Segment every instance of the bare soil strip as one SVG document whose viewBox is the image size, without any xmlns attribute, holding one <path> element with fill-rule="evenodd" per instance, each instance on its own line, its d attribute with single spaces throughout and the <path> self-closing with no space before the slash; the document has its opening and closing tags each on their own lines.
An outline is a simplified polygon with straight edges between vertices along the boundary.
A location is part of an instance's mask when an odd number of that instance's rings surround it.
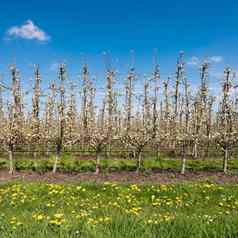
<svg viewBox="0 0 238 238">
<path fill-rule="evenodd" d="M 0 182 L 1 184 L 13 181 L 37 182 L 56 183 L 72 183 L 89 182 L 102 183 L 107 181 L 112 182 L 123 183 L 152 184 L 157 184 L 164 183 L 162 184 L 172 183 L 201 181 L 210 181 L 215 183 L 226 184 L 238 184 L 238 175 L 225 175 L 219 172 L 187 172 L 184 176 L 177 172 L 155 172 L 148 174 L 142 173 L 138 174 L 134 172 L 112 172 L 107 174 L 103 174 L 96 175 L 92 172 L 72 174 L 68 173 L 59 173 L 59 172 L 55 174 L 49 173 L 40 174 L 35 172 L 15 172 L 14 175 L 9 175 L 8 171 L 2 170 L 0 172 Z"/>
</svg>

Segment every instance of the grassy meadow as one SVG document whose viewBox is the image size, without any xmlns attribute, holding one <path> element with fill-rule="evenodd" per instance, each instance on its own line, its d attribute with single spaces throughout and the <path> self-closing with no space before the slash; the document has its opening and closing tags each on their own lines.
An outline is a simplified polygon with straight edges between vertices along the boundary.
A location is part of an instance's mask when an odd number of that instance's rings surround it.
<svg viewBox="0 0 238 238">
<path fill-rule="evenodd" d="M 238 237 L 238 189 L 237 185 L 220 185 L 208 182 L 196 183 L 149 185 L 123 185 L 107 182 L 100 184 L 86 183 L 74 185 L 66 184 L 26 183 L 20 182 L 10 183 L 0 186 L 0 237 L 25 238 L 57 237 L 72 238 L 80 237 L 85 238 L 105 238 L 109 237 L 118 238 L 131 237 L 160 238 L 201 238 L 206 237 L 211 238 Z"/>
</svg>

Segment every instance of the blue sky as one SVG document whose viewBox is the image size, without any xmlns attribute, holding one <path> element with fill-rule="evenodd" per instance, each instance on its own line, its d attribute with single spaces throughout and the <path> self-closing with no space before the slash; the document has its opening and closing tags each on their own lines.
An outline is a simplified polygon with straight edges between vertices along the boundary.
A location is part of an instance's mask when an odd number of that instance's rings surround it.
<svg viewBox="0 0 238 238">
<path fill-rule="evenodd" d="M 84 54 L 90 67 L 91 74 L 97 76 L 98 85 L 103 85 L 105 70 L 104 59 L 102 55 L 102 51 L 108 51 L 114 68 L 118 69 L 118 80 L 122 81 L 124 76 L 128 69 L 131 49 L 135 50 L 135 66 L 141 79 L 144 74 L 149 74 L 152 69 L 152 53 L 154 48 L 158 48 L 158 55 L 163 80 L 170 74 L 174 74 L 176 59 L 180 50 L 184 51 L 188 63 L 186 72 L 192 85 L 196 85 L 198 81 L 198 62 L 208 56 L 211 60 L 211 66 L 210 85 L 216 84 L 223 71 L 223 67 L 228 65 L 238 70 L 238 50 L 237 46 L 238 40 L 238 1 L 233 0 L 219 1 L 212 0 L 208 1 L 202 0 L 197 1 L 185 0 L 176 1 L 144 0 L 97 1 L 55 0 L 32 0 L 26 1 L 13 0 L 9 1 L 1 1 L 0 6 L 1 11 L 0 18 L 0 71 L 4 76 L 4 80 L 8 80 L 8 65 L 15 62 L 20 70 L 23 83 L 29 86 L 29 81 L 32 74 L 32 64 L 37 63 L 41 66 L 44 85 L 50 80 L 57 77 L 54 65 L 59 62 L 66 62 L 69 70 L 69 77 L 75 81 L 81 69 L 82 63 L 82 54 Z"/>
</svg>

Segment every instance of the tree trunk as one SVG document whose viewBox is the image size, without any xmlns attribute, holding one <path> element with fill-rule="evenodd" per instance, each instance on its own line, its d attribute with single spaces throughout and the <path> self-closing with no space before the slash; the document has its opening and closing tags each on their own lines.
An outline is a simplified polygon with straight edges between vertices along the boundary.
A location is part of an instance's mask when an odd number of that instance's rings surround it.
<svg viewBox="0 0 238 238">
<path fill-rule="evenodd" d="M 48 158 L 51 156 L 51 149 L 52 149 L 48 143 L 46 143 L 45 148 L 45 157 Z"/>
<path fill-rule="evenodd" d="M 185 145 L 183 145 L 182 158 L 182 159 L 181 174 L 185 174 L 186 164 L 186 158 Z"/>
<path fill-rule="evenodd" d="M 205 155 L 204 157 L 206 157 L 203 159 L 209 158 L 209 152 L 210 142 L 208 141 L 207 143 Z"/>
<path fill-rule="evenodd" d="M 47 144 L 46 149 L 46 156 L 48 159 L 49 155 L 49 146 Z"/>
<path fill-rule="evenodd" d="M 228 170 L 228 150 L 229 149 L 225 148 L 224 153 L 223 168 L 224 173 L 227 174 Z"/>
<path fill-rule="evenodd" d="M 57 168 L 59 159 L 60 159 L 61 150 L 59 145 L 57 145 L 56 153 L 55 160 L 53 168 L 53 171 L 51 172 L 56 173 Z"/>
<path fill-rule="evenodd" d="M 109 160 L 111 156 L 111 143 L 109 143 L 107 147 L 106 156 Z"/>
<path fill-rule="evenodd" d="M 137 168 L 136 172 L 139 173 L 141 169 L 142 165 L 142 154 L 140 150 L 138 153 L 137 167 Z"/>
<path fill-rule="evenodd" d="M 160 156 L 159 152 L 159 151 L 160 150 L 156 149 L 156 160 L 159 160 L 159 154 Z"/>
<path fill-rule="evenodd" d="M 97 176 L 100 172 L 100 156 L 99 152 L 96 152 L 96 168 L 95 173 Z"/>
<path fill-rule="evenodd" d="M 158 147 L 156 150 L 156 160 L 159 161 L 161 170 L 163 169 L 162 157 L 160 157 L 160 152 Z"/>
<path fill-rule="evenodd" d="M 12 175 L 14 171 L 13 160 L 13 151 L 11 150 L 8 151 L 9 157 L 9 174 L 11 174 Z"/>
<path fill-rule="evenodd" d="M 193 156 L 195 160 L 196 158 L 197 160 L 198 156 L 197 143 L 196 139 L 193 147 Z"/>
</svg>

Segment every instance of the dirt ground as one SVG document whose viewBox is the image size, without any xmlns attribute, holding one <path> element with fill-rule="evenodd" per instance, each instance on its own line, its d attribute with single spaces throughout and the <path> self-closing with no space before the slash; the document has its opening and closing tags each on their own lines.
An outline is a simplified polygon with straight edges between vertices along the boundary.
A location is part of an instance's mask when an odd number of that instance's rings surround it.
<svg viewBox="0 0 238 238">
<path fill-rule="evenodd" d="M 41 174 L 34 172 L 15 172 L 14 175 L 9 175 L 8 171 L 2 170 L 0 172 L 0 184 L 3 184 L 12 181 L 40 182 L 55 183 L 68 183 L 91 182 L 102 183 L 106 181 L 116 182 L 121 183 L 130 183 L 149 184 L 174 183 L 190 181 L 209 181 L 217 183 L 226 184 L 234 184 L 238 183 L 238 175 L 224 175 L 223 173 L 207 172 L 188 172 L 184 175 L 182 175 L 177 172 L 171 172 L 166 171 L 162 172 L 155 172 L 148 174 L 143 173 L 139 174 L 132 172 L 113 172 L 108 174 L 104 174 L 96 175 L 91 172 L 74 174 L 64 173 L 58 173 L 54 174 L 50 173 Z"/>
</svg>

